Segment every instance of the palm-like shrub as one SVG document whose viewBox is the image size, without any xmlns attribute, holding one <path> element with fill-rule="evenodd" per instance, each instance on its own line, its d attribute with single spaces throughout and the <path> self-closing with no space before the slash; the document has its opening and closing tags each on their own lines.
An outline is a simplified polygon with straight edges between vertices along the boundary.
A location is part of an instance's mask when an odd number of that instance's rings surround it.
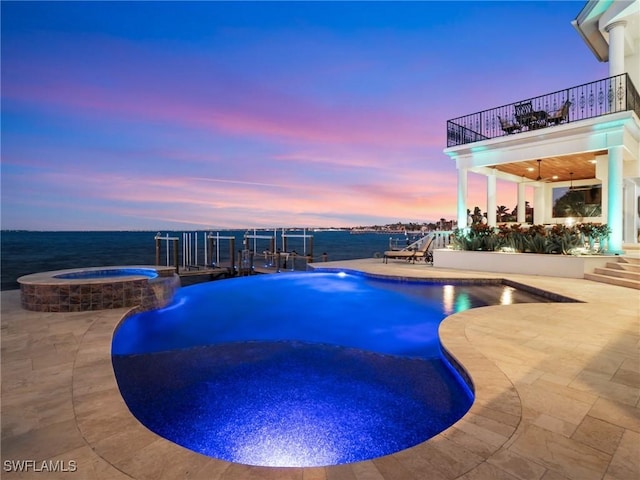
<svg viewBox="0 0 640 480">
<path fill-rule="evenodd" d="M 542 225 L 532 225 L 527 230 L 524 236 L 524 244 L 526 252 L 539 253 L 547 253 L 547 233 L 545 227 Z"/>
<path fill-rule="evenodd" d="M 604 250 L 603 245 L 610 235 L 611 231 L 607 224 L 596 223 L 592 223 L 587 223 L 579 224 L 578 229 L 583 237 L 583 243 L 588 243 L 590 251 L 598 251 L 600 252 Z M 598 241 L 598 249 L 595 248 L 595 242 Z"/>
<path fill-rule="evenodd" d="M 548 235 L 548 240 L 547 253 L 558 254 L 569 254 L 571 250 L 582 246 L 582 241 L 580 231 L 576 226 L 568 227 L 564 225 L 554 225 Z"/>
<path fill-rule="evenodd" d="M 498 226 L 497 234 L 498 240 L 497 250 L 500 250 L 514 252 L 525 252 L 525 231 L 520 224 L 513 224 L 511 225 L 502 225 Z"/>
<path fill-rule="evenodd" d="M 600 241 L 599 251 L 603 251 L 603 242 L 611 232 L 607 224 L 585 224 L 570 227 L 558 224 L 548 229 L 542 225 L 532 225 L 525 229 L 520 224 L 508 225 L 501 225 L 495 228 L 480 224 L 473 224 L 467 229 L 455 229 L 452 236 L 452 243 L 455 249 L 477 251 L 501 251 L 560 254 L 570 254 L 576 249 L 583 246 L 585 242 L 585 235 Z"/>
<path fill-rule="evenodd" d="M 452 238 L 452 243 L 455 249 L 477 251 L 494 251 L 497 243 L 497 238 L 493 231 L 493 228 L 481 223 L 472 224 L 468 229 L 458 229 L 454 230 Z"/>
</svg>

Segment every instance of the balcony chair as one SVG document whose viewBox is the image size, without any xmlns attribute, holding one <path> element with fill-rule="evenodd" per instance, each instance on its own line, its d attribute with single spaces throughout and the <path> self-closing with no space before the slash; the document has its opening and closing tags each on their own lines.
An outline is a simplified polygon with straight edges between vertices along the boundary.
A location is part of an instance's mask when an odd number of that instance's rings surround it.
<svg viewBox="0 0 640 480">
<path fill-rule="evenodd" d="M 530 129 L 535 129 L 547 126 L 548 116 L 547 112 L 543 110 L 538 111 L 533 109 L 532 101 L 524 102 L 518 104 L 514 104 L 516 122 Z"/>
<path fill-rule="evenodd" d="M 528 126 L 534 119 L 532 103 L 530 101 L 514 105 L 516 122 L 521 125 Z"/>
<path fill-rule="evenodd" d="M 503 119 L 498 115 L 497 117 L 499 120 L 503 131 L 508 134 L 512 134 L 512 133 L 520 131 L 522 127 L 519 123 L 515 122 L 516 123 L 511 123 L 508 121 Z"/>
<path fill-rule="evenodd" d="M 548 114 L 547 120 L 549 124 L 557 125 L 566 121 L 568 121 L 569 108 L 572 103 L 568 100 L 563 103 L 563 104 L 559 109 L 554 112 Z"/>
</svg>

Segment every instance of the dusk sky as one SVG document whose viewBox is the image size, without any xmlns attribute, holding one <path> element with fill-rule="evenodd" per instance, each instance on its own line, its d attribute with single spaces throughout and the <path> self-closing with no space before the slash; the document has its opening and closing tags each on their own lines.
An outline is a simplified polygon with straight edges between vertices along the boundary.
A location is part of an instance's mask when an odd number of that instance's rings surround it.
<svg viewBox="0 0 640 480">
<path fill-rule="evenodd" d="M 608 65 L 598 62 L 571 25 L 585 1 L 417 2 L 11 2 L 1 1 L 2 228 L 42 230 L 142 230 L 351 226 L 456 219 L 456 168 L 446 154 L 446 120 L 607 77 Z M 484 177 L 469 175 L 469 204 L 484 208 L 486 201 Z M 498 182 L 498 205 L 516 206 L 516 185 Z"/>
</svg>

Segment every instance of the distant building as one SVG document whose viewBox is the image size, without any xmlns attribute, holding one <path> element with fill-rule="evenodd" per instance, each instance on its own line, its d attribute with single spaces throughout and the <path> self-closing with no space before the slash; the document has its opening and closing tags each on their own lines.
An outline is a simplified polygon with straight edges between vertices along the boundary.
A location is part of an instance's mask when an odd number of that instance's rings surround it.
<svg viewBox="0 0 640 480">
<path fill-rule="evenodd" d="M 496 179 L 503 179 L 518 184 L 517 222 L 525 223 L 525 188 L 534 187 L 533 223 L 544 224 L 571 222 L 606 222 L 612 230 L 609 243 L 609 252 L 622 252 L 624 243 L 637 243 L 640 229 L 640 118 L 640 0 L 595 0 L 587 2 L 572 24 L 599 61 L 609 62 L 609 78 L 603 80 L 585 79 L 584 85 L 568 86 L 562 90 L 457 118 L 447 121 L 447 148 L 443 151 L 455 161 L 458 172 L 458 225 L 467 224 L 467 174 L 472 171 L 486 176 L 488 224 L 496 225 Z"/>
</svg>

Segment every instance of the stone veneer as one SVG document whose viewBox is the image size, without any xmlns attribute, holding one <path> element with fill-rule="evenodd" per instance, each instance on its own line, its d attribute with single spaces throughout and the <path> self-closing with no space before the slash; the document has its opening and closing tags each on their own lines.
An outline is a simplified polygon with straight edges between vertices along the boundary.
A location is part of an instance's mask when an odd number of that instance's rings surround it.
<svg viewBox="0 0 640 480">
<path fill-rule="evenodd" d="M 43 312 L 72 312 L 132 307 L 138 306 L 142 310 L 148 310 L 165 306 L 169 302 L 180 285 L 180 280 L 173 267 L 138 266 L 134 267 L 108 267 L 66 270 L 40 273 L 22 277 L 17 281 L 20 283 L 22 307 L 28 310 Z M 116 270 L 138 268 L 155 270 L 159 275 L 152 279 L 139 273 L 125 276 L 105 276 L 101 278 L 79 278 L 75 279 L 55 278 L 62 274 L 89 272 L 93 270 Z"/>
</svg>

